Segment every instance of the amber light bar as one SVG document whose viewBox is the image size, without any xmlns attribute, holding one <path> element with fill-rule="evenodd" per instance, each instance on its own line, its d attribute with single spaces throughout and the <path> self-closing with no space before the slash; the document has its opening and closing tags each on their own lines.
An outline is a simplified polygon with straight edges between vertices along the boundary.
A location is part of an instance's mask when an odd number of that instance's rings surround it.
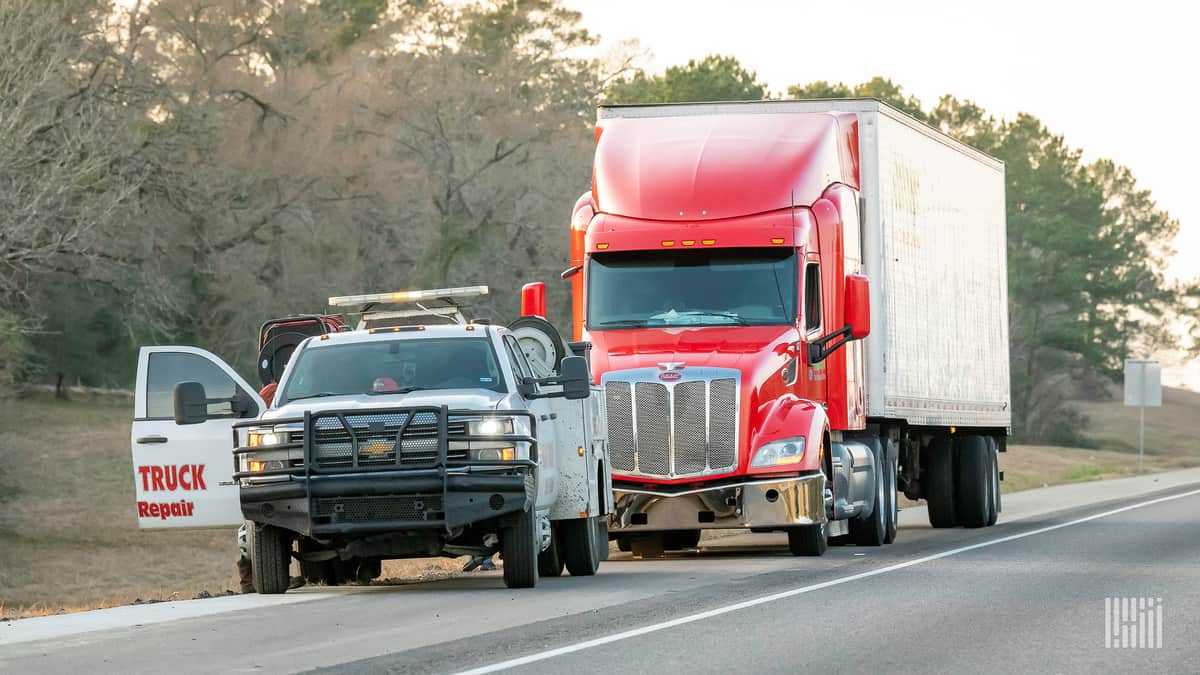
<svg viewBox="0 0 1200 675">
<path fill-rule="evenodd" d="M 373 303 L 397 303 L 446 298 L 467 297 L 474 297 L 489 294 L 488 286 L 474 286 L 440 289 L 403 291 L 330 297 L 327 303 L 331 306 L 352 306 Z"/>
</svg>

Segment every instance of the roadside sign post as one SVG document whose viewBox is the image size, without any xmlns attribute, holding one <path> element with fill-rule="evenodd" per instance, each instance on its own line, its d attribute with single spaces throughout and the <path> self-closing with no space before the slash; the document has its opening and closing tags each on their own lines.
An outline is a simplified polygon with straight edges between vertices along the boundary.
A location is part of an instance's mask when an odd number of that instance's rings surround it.
<svg viewBox="0 0 1200 675">
<path fill-rule="evenodd" d="M 1146 407 L 1158 407 L 1162 406 L 1161 366 L 1157 361 L 1149 359 L 1126 359 L 1124 369 L 1124 402 L 1126 406 L 1139 406 L 1139 439 L 1138 473 L 1142 472 L 1144 452 L 1144 420 Z"/>
</svg>

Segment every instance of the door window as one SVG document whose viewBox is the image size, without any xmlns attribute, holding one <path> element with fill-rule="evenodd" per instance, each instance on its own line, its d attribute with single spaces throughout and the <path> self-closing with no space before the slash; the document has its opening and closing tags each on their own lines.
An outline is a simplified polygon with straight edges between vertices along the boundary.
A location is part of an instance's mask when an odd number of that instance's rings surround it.
<svg viewBox="0 0 1200 675">
<path fill-rule="evenodd" d="M 818 263 L 808 263 L 805 269 L 804 292 L 804 315 L 806 331 L 811 332 L 818 330 L 821 326 L 821 304 L 820 269 Z"/>
<path fill-rule="evenodd" d="M 202 356 L 181 352 L 156 352 L 150 354 L 147 367 L 146 408 L 147 419 L 174 419 L 173 391 L 176 384 L 186 381 L 194 381 L 202 384 L 209 399 L 227 399 L 219 403 L 213 403 L 208 406 L 208 416 L 213 417 L 234 417 L 229 400 L 239 391 L 233 379 L 218 366 Z"/>
</svg>

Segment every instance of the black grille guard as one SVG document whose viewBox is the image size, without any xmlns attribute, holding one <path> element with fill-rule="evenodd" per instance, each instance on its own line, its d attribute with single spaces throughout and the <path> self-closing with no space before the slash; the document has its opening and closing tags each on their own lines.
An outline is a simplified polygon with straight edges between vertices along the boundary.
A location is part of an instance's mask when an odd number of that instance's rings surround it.
<svg viewBox="0 0 1200 675">
<path fill-rule="evenodd" d="M 241 421 L 233 425 L 236 445 L 238 429 L 302 423 L 303 428 L 302 442 L 263 446 L 236 446 L 233 451 L 235 466 L 242 455 L 269 450 L 302 449 L 302 465 L 254 472 L 237 470 L 231 478 L 238 481 L 253 477 L 287 476 L 294 480 L 303 480 L 306 500 L 311 504 L 313 478 L 358 475 L 365 478 L 372 474 L 387 473 L 409 476 L 428 476 L 440 479 L 443 500 L 448 492 L 448 476 L 469 468 L 498 468 L 535 467 L 538 459 L 535 415 L 529 411 L 491 410 L 452 410 L 444 406 L 407 406 L 384 408 L 307 411 L 300 417 Z M 530 434 L 506 434 L 486 435 L 456 434 L 452 439 L 457 442 L 483 441 L 529 443 L 529 460 L 448 460 L 449 443 L 448 422 L 451 417 L 483 418 L 494 417 L 523 417 L 529 421 Z M 349 419 L 368 415 L 404 415 L 405 419 L 396 433 L 396 450 L 394 459 L 388 463 L 375 460 L 365 465 L 360 462 L 360 441 Z M 349 436 L 351 444 L 351 467 L 321 467 L 314 462 L 315 425 L 318 420 L 335 418 Z M 436 417 L 436 451 L 429 461 L 401 463 L 404 434 L 417 415 L 431 415 Z"/>
</svg>

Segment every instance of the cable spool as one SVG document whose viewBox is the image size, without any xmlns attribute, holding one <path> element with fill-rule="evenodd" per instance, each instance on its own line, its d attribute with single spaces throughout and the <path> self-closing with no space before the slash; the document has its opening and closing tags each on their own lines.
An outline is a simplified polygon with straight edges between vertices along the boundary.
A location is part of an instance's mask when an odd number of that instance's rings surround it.
<svg viewBox="0 0 1200 675">
<path fill-rule="evenodd" d="M 534 316 L 523 316 L 510 323 L 508 327 L 515 337 L 532 369 L 535 376 L 539 378 L 550 377 L 558 374 L 559 365 L 568 352 L 560 333 L 545 319 Z"/>
<path fill-rule="evenodd" d="M 307 338 L 340 330 L 342 326 L 341 321 L 334 317 L 302 316 L 304 317 L 289 317 L 270 321 L 263 325 L 260 331 L 260 347 L 256 366 L 263 386 L 279 382 L 286 366 L 297 346 Z"/>
</svg>

